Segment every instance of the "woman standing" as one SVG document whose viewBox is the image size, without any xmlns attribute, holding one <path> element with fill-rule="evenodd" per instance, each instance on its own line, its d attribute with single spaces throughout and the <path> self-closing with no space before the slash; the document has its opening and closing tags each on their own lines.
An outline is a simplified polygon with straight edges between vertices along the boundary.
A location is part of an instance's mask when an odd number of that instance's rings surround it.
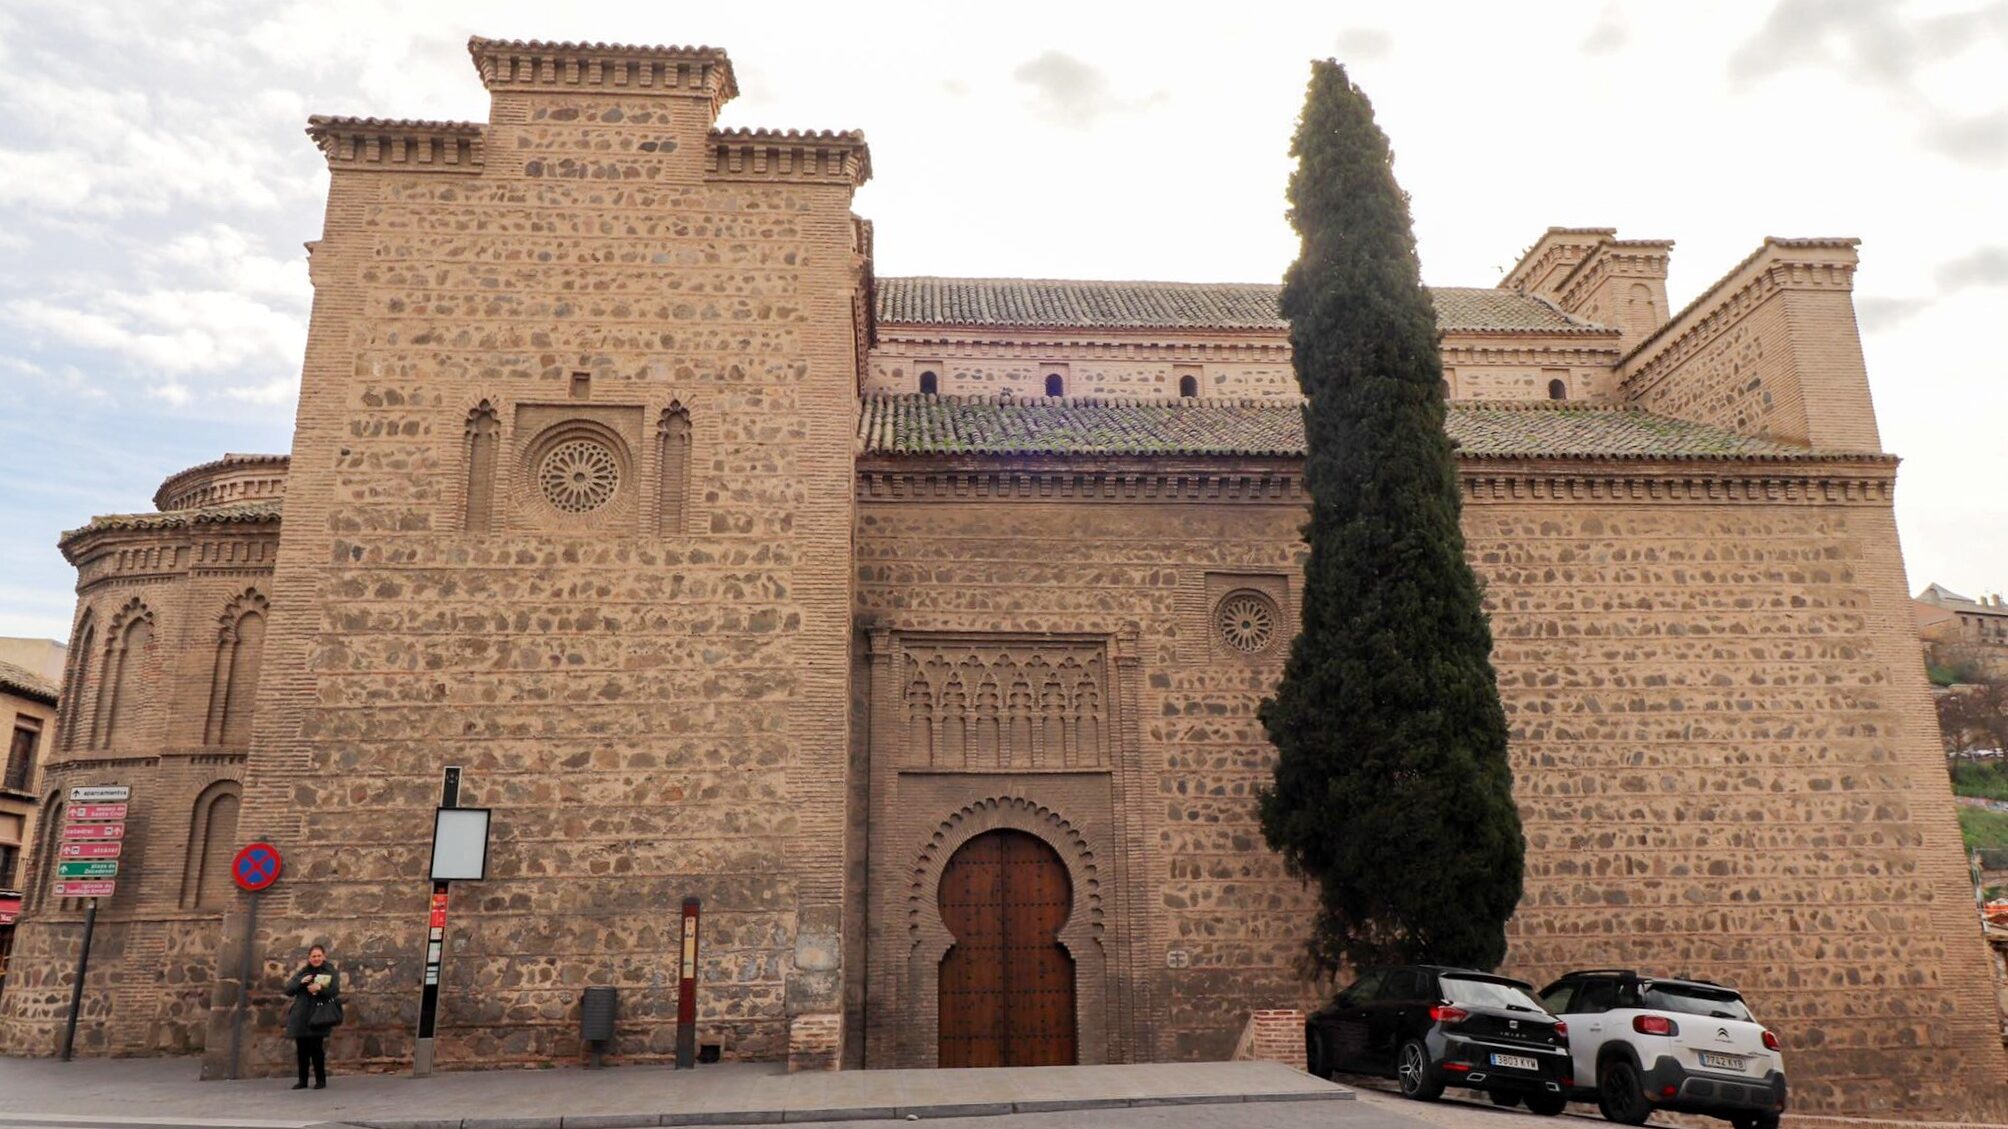
<svg viewBox="0 0 2008 1129">
<path fill-rule="evenodd" d="M 293 1089 L 307 1089 L 310 1064 L 314 1075 L 314 1089 L 326 1088 L 325 1036 L 332 1026 L 316 1024 L 316 1006 L 324 1001 L 331 1001 L 339 998 L 339 971 L 327 958 L 323 946 L 316 944 L 310 948 L 305 965 L 290 977 L 285 988 L 285 994 L 293 999 L 287 1016 L 286 1035 L 296 1041 L 298 1079 Z"/>
</svg>

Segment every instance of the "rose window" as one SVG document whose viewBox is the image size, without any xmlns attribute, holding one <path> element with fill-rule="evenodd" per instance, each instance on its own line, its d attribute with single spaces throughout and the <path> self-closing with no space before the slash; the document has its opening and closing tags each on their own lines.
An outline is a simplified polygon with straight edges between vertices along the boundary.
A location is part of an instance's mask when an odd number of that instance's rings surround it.
<svg viewBox="0 0 2008 1129">
<path fill-rule="evenodd" d="M 538 469 L 538 480 L 545 497 L 554 508 L 565 513 L 585 513 L 600 509 L 612 499 L 619 483 L 619 464 L 613 452 L 601 442 L 590 439 L 571 439 L 558 444 L 545 455 Z"/>
<path fill-rule="evenodd" d="M 1229 595 L 1219 606 L 1217 624 L 1222 641 L 1235 650 L 1248 655 L 1265 651 L 1273 642 L 1277 619 L 1276 606 L 1266 596 L 1252 592 L 1237 592 Z"/>
</svg>

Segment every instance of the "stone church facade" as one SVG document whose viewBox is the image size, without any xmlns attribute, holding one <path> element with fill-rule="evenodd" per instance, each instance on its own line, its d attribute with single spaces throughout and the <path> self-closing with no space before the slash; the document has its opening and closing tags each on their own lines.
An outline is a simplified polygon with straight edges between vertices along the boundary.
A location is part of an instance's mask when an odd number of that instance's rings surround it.
<svg viewBox="0 0 2008 1129">
<path fill-rule="evenodd" d="M 721 50 L 472 40 L 492 105 L 485 124 L 317 117 L 308 129 L 332 171 L 292 455 L 232 456 L 170 477 L 150 513 L 99 517 L 62 540 L 80 583 L 63 717 L 44 777 L 45 833 L 0 1015 L 0 1051 L 49 1054 L 62 1024 L 82 907 L 49 896 L 50 834 L 71 784 L 131 784 L 133 819 L 119 893 L 103 906 L 79 1045 L 89 1054 L 200 1052 L 223 1074 L 240 1001 L 250 1008 L 249 1068 L 282 1065 L 276 982 L 310 941 L 329 942 L 355 1004 L 331 1051 L 344 1064 L 393 1068 L 409 1060 L 426 945 L 428 835 L 443 766 L 463 766 L 462 804 L 494 809 L 487 880 L 456 885 L 445 932 L 438 1061 L 459 1066 L 577 1061 L 580 989 L 620 987 L 620 1056 L 665 1058 L 673 1044 L 680 903 L 702 899 L 698 1040 L 727 1056 L 811 1067 L 1226 1058 L 1252 1009 L 1308 1005 L 1326 991 L 1298 967 L 1310 898 L 1263 845 L 1253 806 L 1273 755 L 1254 716 L 1293 634 L 1304 507 L 1299 402 L 1273 286 L 879 277 L 851 194 L 872 172 L 862 135 L 717 128 L 735 79 Z M 1497 287 L 1435 289 L 1471 560 L 1484 581 L 1529 853 L 1506 971 L 1537 981 L 1571 967 L 1624 965 L 1736 982 L 1784 1039 L 1802 1109 L 1961 1111 L 2008 1077 L 1890 510 L 1897 463 L 1879 444 L 1851 303 L 1852 239 L 1770 239 L 1682 311 L 1667 308 L 1668 243 L 1557 227 Z M 253 837 L 285 851 L 286 875 L 260 902 L 245 985 L 246 899 L 229 885 L 228 855 Z"/>
</svg>

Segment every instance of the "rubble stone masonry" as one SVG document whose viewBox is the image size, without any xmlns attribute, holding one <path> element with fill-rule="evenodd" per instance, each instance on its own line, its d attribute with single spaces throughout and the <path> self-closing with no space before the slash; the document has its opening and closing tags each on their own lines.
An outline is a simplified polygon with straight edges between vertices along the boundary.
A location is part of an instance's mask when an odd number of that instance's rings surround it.
<svg viewBox="0 0 2008 1129">
<path fill-rule="evenodd" d="M 207 1076 L 286 1069 L 278 983 L 314 941 L 328 944 L 352 1006 L 329 1051 L 340 1067 L 400 1068 L 411 1058 L 427 939 L 428 845 L 444 766 L 462 767 L 461 804 L 493 809 L 486 879 L 454 884 L 442 939 L 440 1066 L 575 1064 L 581 989 L 619 987 L 618 1059 L 673 1053 L 681 900 L 703 899 L 696 1037 L 726 1057 L 802 1068 L 932 1066 L 940 1060 L 948 929 L 939 892 L 962 846 L 992 831 L 1034 836 L 1064 959 L 1055 1044 L 1082 1063 L 1211 1059 L 1287 1053 L 1287 1017 L 1327 997 L 1300 963 L 1313 897 L 1264 845 L 1254 806 L 1274 756 L 1255 714 L 1295 633 L 1304 513 L 1301 422 L 1282 321 L 1250 285 L 874 278 L 870 227 L 849 210 L 870 163 L 861 135 L 717 129 L 735 80 L 723 51 L 473 40 L 492 111 L 482 124 L 316 117 L 309 131 L 332 170 L 292 457 L 233 456 L 172 477 L 149 514 L 109 515 L 64 536 L 80 596 L 59 730 L 43 774 L 42 837 L 0 1017 L 0 1052 L 51 1054 L 67 1002 L 81 907 L 47 897 L 48 836 L 69 785 L 131 783 L 135 809 L 119 894 L 104 906 L 79 1037 L 85 1054 L 203 1053 Z M 1470 559 L 1484 584 L 1529 854 L 1505 971 L 1537 981 L 1576 966 L 1620 966 L 1734 982 L 1783 1041 L 1797 1110 L 1973 1116 L 1997 1100 L 2008 1072 L 1891 517 L 1896 461 L 1880 449 L 1851 307 L 1852 240 L 1771 240 L 1682 312 L 1666 313 L 1666 243 L 1553 228 L 1498 288 L 1436 290 Z M 249 899 L 228 886 L 228 852 L 256 837 L 281 847 L 286 875 L 259 903 L 244 984 Z"/>
</svg>

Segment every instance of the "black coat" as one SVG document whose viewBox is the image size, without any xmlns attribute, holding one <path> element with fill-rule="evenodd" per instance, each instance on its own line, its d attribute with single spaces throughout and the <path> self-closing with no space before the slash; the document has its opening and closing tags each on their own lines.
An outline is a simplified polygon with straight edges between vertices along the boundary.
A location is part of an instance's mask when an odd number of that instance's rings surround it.
<svg viewBox="0 0 2008 1129">
<path fill-rule="evenodd" d="M 340 973 L 332 961 L 322 963 L 318 970 L 305 964 L 288 978 L 283 992 L 293 999 L 287 1014 L 285 1035 L 290 1038 L 310 1038 L 325 1035 L 325 1030 L 315 1030 L 308 1025 L 315 1001 L 322 999 L 331 999 L 339 996 Z M 330 975 L 330 984 L 318 993 L 309 993 L 304 989 L 305 978 L 311 975 Z"/>
</svg>

